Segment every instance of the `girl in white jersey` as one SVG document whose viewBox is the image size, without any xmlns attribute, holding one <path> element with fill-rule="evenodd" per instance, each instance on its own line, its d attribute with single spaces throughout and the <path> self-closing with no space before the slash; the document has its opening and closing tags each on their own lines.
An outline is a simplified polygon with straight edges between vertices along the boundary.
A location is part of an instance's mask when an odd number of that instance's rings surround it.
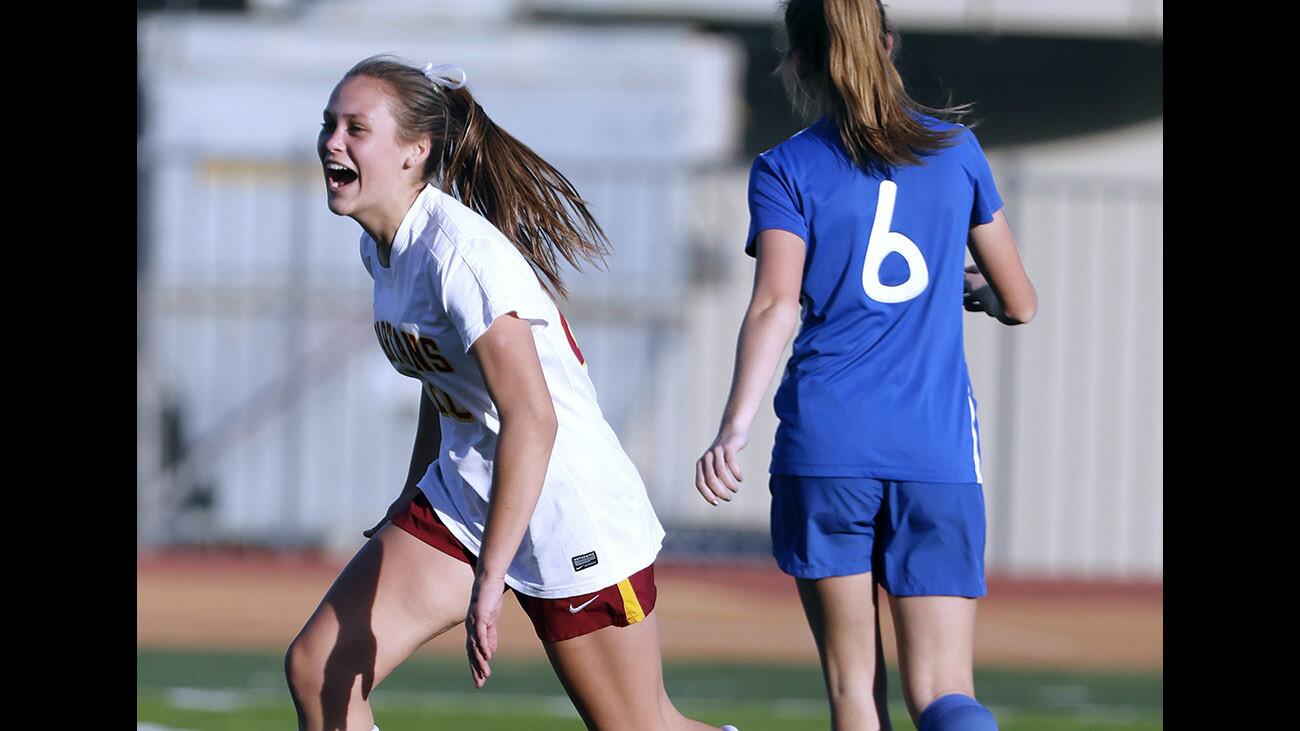
<svg viewBox="0 0 1300 731">
<path fill-rule="evenodd" d="M 975 405 L 962 352 L 962 308 L 986 311 L 1008 325 L 1029 321 L 1037 299 L 1019 258 L 987 161 L 969 129 L 933 118 L 960 109 L 930 110 L 910 100 L 890 58 L 895 42 L 879 0 L 789 0 L 785 6 L 786 79 L 793 98 L 807 103 L 822 119 L 756 159 L 750 178 L 751 227 L 745 250 L 758 258 L 754 289 L 738 342 L 734 379 L 717 437 L 696 464 L 696 488 L 712 505 L 727 499 L 740 487 L 736 453 L 747 444 L 749 427 L 795 326 L 803 322 L 774 405 L 780 421 L 771 466 L 773 552 L 781 569 L 793 576 L 819 652 L 835 731 L 888 729 L 875 585 L 889 591 L 906 707 L 920 731 L 996 731 L 995 717 L 974 698 L 972 655 L 976 597 L 983 595 L 984 515 Z M 979 269 L 962 271 L 967 243 Z"/>
<path fill-rule="evenodd" d="M 381 348 L 399 372 L 422 382 L 419 422 L 406 485 L 287 650 L 286 673 L 302 730 L 371 730 L 374 723 L 367 699 L 374 686 L 426 641 L 465 621 L 472 682 L 481 688 L 488 679 L 504 592 L 512 588 L 542 640 L 554 668 L 589 729 L 708 729 L 676 712 L 663 688 L 654 603 L 653 564 L 664 535 L 636 470 L 603 417 L 581 353 L 547 288 L 564 297 L 556 260 L 597 260 L 607 251 L 603 233 L 563 175 L 492 123 L 464 86 L 465 73 L 456 67 L 418 69 L 388 57 L 371 57 L 347 72 L 330 96 L 318 142 L 331 211 L 361 224 L 361 259 L 374 280 L 374 327 Z"/>
</svg>

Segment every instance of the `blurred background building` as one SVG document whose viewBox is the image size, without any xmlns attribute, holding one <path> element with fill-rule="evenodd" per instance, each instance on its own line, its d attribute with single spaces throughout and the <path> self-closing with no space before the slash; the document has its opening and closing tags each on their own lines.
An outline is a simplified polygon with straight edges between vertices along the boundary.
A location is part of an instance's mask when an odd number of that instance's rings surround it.
<svg viewBox="0 0 1300 731">
<path fill-rule="evenodd" d="M 753 262 L 740 251 L 748 221 L 744 189 L 751 160 L 801 127 L 773 76 L 775 3 L 767 0 L 244 0 L 170 2 L 138 2 L 138 546 L 146 550 L 182 546 L 263 546 L 352 552 L 398 492 L 406 474 L 418 408 L 418 384 L 395 373 L 373 340 L 369 278 L 359 263 L 357 224 L 328 213 L 314 144 L 321 110 L 337 79 L 356 61 L 378 52 L 465 67 L 473 91 L 492 118 L 570 176 L 609 235 L 615 251 L 605 272 L 572 273 L 567 310 L 608 418 L 641 471 L 669 537 L 664 551 L 677 559 L 764 558 L 768 551 L 766 470 L 775 424 L 769 395 L 742 459 L 747 485 L 733 504 L 710 509 L 693 488 L 693 462 L 715 433 L 732 370 L 736 334 L 752 281 Z M 989 523 L 988 568 L 999 575 L 1160 580 L 1163 562 L 1163 8 L 1161 0 L 898 0 L 887 7 L 903 38 L 897 63 L 914 97 L 927 104 L 975 101 L 974 117 L 1040 298 L 1039 316 L 1028 327 L 1006 328 L 981 315 L 966 315 L 967 353 L 979 405 Z"/>
</svg>

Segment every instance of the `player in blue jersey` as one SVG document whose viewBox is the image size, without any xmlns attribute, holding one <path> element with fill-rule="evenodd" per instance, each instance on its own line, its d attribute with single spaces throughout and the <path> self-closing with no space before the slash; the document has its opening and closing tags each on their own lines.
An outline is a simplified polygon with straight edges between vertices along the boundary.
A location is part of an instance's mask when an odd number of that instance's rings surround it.
<svg viewBox="0 0 1300 731">
<path fill-rule="evenodd" d="M 985 731 L 998 728 L 992 714 L 974 699 L 972 660 L 976 598 L 985 594 L 983 558 L 985 524 L 978 421 L 963 351 L 962 309 L 983 311 L 1009 325 L 1031 320 L 1037 297 L 1021 262 L 985 156 L 970 130 L 943 120 L 964 110 L 926 108 L 909 99 L 891 58 L 895 41 L 879 2 L 855 0 L 791 0 L 785 8 L 785 77 L 793 99 L 821 113 L 820 120 L 756 159 L 748 185 L 751 223 L 745 252 L 757 257 L 754 292 L 740 331 L 734 378 L 717 438 L 696 464 L 696 488 L 712 505 L 730 499 L 742 480 L 735 454 L 747 444 L 750 425 L 796 323 L 801 325 L 774 404 L 779 421 L 771 464 L 773 551 L 781 570 L 793 576 L 818 648 L 836 730 L 887 728 L 875 584 L 887 590 L 895 623 L 904 697 L 919 731 Z M 967 245 L 977 266 L 963 268 Z"/>
</svg>

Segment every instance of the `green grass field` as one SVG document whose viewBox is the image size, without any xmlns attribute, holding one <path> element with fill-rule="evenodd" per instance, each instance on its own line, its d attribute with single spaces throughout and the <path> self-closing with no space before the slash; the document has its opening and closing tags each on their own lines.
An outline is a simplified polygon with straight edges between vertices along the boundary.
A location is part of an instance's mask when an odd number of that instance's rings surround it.
<svg viewBox="0 0 1300 731">
<path fill-rule="evenodd" d="M 474 690 L 463 661 L 416 657 L 397 670 L 371 697 L 377 720 L 383 731 L 431 731 L 436 729 L 582 731 L 583 726 L 550 669 L 545 663 L 496 661 L 487 689 Z M 162 651 L 137 651 L 137 718 L 139 731 L 163 728 L 197 731 L 281 731 L 295 727 L 295 717 L 281 672 L 281 657 L 273 654 Z M 976 671 L 976 688 L 981 700 L 996 713 L 1003 731 L 1145 731 L 1163 728 L 1163 682 L 1161 674 L 1144 675 L 986 669 Z M 679 708 L 692 717 L 715 724 L 734 723 L 743 731 L 799 731 L 828 728 L 829 718 L 819 671 L 816 666 L 670 663 L 665 666 L 666 687 Z M 896 671 L 890 668 L 891 715 L 896 731 L 914 731 L 899 693 Z"/>
</svg>

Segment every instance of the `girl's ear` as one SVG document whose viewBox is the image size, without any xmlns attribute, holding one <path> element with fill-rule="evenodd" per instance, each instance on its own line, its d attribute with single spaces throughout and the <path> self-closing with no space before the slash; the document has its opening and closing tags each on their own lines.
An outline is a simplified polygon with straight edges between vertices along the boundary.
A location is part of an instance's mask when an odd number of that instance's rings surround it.
<svg viewBox="0 0 1300 731">
<path fill-rule="evenodd" d="M 425 162 L 429 154 L 431 145 L 428 137 L 422 137 L 413 144 L 411 154 L 405 159 L 403 167 L 405 169 L 415 168 L 419 170 L 423 170 Z"/>
</svg>

